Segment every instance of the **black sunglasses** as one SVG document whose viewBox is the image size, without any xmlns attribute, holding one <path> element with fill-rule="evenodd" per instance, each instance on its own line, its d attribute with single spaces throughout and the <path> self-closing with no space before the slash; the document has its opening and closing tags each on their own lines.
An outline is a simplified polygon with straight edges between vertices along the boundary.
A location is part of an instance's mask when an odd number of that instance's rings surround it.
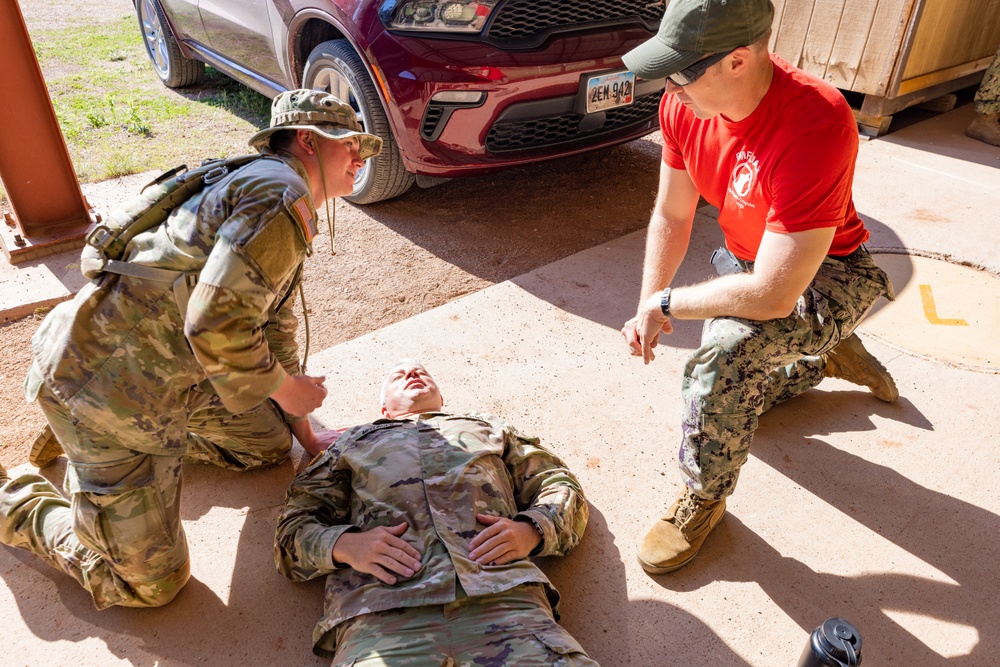
<svg viewBox="0 0 1000 667">
<path fill-rule="evenodd" d="M 686 68 L 666 77 L 674 84 L 681 87 L 686 86 L 694 82 L 703 76 L 709 67 L 720 61 L 736 49 L 727 52 L 714 54 L 705 59 L 701 60 Z"/>
</svg>

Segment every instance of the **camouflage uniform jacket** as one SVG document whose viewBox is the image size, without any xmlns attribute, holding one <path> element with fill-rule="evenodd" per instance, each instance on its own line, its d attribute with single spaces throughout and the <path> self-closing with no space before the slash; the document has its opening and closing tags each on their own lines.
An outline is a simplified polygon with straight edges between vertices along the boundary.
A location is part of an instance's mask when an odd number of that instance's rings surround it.
<svg viewBox="0 0 1000 667">
<path fill-rule="evenodd" d="M 501 592 L 529 582 L 544 584 L 554 607 L 559 596 L 541 570 L 528 559 L 497 566 L 481 566 L 469 558 L 469 541 L 486 527 L 475 520 L 477 513 L 530 520 L 544 537 L 533 555 L 564 555 L 581 540 L 590 513 L 580 485 L 561 460 L 541 446 L 538 439 L 522 435 L 505 421 L 492 415 L 456 415 L 431 412 L 414 421 L 383 420 L 350 429 L 293 481 L 278 521 L 275 543 L 275 565 L 289 580 L 303 581 L 327 574 L 324 616 L 313 630 L 314 650 L 318 655 L 333 655 L 335 625 L 358 615 L 402 607 L 447 604 L 462 594 L 476 596 Z M 422 554 L 422 567 L 416 575 L 391 586 L 333 560 L 333 546 L 342 533 L 403 523 L 410 524 L 403 538 Z"/>
<path fill-rule="evenodd" d="M 278 388 L 288 374 L 298 373 L 297 320 L 293 314 L 294 294 L 315 228 L 315 213 L 304 168 L 295 157 L 262 157 L 213 184 L 173 211 L 164 223 L 135 237 L 126 249 L 125 258 L 134 263 L 199 274 L 184 317 L 180 312 L 170 284 L 108 273 L 79 291 L 75 298 L 54 308 L 33 338 L 33 353 L 44 382 L 74 413 L 119 439 L 124 446 L 151 454 L 183 455 L 187 438 L 188 397 L 194 386 L 218 394 L 226 409 L 236 414 L 257 406 Z M 38 388 L 26 387 L 29 401 Z"/>
</svg>

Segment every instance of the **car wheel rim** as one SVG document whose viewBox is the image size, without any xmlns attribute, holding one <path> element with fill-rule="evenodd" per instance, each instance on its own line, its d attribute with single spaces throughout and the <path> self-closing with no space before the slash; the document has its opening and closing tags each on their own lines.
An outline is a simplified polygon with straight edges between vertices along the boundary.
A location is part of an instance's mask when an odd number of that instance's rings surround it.
<svg viewBox="0 0 1000 667">
<path fill-rule="evenodd" d="M 327 67 L 320 70 L 314 79 L 312 89 L 322 90 L 331 94 L 350 105 L 355 112 L 358 121 L 366 132 L 371 132 L 366 107 L 360 103 L 358 92 L 350 83 L 346 76 L 336 69 Z M 364 165 L 357 173 L 355 179 L 355 192 L 359 191 L 369 174 L 369 160 L 365 161 Z"/>
<path fill-rule="evenodd" d="M 154 67 L 161 78 L 166 78 L 169 74 L 169 66 L 167 48 L 164 38 L 163 27 L 151 0 L 142 0 L 140 7 L 143 34 L 146 47 Z"/>
</svg>

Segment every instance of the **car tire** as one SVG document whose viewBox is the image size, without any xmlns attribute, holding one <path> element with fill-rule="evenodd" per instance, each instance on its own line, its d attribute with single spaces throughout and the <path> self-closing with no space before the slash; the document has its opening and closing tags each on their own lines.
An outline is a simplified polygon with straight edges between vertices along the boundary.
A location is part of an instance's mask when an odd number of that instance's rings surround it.
<svg viewBox="0 0 1000 667">
<path fill-rule="evenodd" d="M 387 117 L 375 87 L 361 59 L 346 39 L 326 41 L 313 49 L 308 58 L 303 75 L 303 87 L 329 92 L 354 108 L 365 131 L 383 138 L 383 147 L 380 154 L 368 160 L 356 179 L 354 193 L 343 198 L 355 204 L 369 204 L 397 197 L 411 188 L 416 179 L 405 167 Z"/>
<path fill-rule="evenodd" d="M 155 72 L 163 84 L 170 88 L 178 88 L 197 84 L 203 79 L 205 67 L 204 62 L 184 57 L 174 37 L 158 0 L 137 0 L 136 9 L 145 48 Z"/>
</svg>

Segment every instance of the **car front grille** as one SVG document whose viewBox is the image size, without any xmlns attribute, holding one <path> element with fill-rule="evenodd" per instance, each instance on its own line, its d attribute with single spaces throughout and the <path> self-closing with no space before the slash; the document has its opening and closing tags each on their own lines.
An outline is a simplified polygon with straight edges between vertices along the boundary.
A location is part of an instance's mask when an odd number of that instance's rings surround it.
<svg viewBox="0 0 1000 667">
<path fill-rule="evenodd" d="M 655 32 L 664 12 L 664 3 L 647 0 L 508 0 L 499 8 L 488 29 L 486 39 L 496 44 L 508 42 L 521 42 L 535 38 L 554 29 L 564 30 L 595 25 L 631 22 L 642 23 L 650 32 Z"/>
<path fill-rule="evenodd" d="M 505 121 L 501 118 L 490 128 L 485 144 L 488 151 L 495 153 L 539 148 L 611 131 L 648 120 L 656 115 L 662 95 L 662 91 L 636 98 L 632 105 L 612 109 L 605 112 L 605 121 L 602 126 L 588 132 L 581 132 L 580 125 L 583 115 L 576 113 L 569 113 L 528 120 Z"/>
</svg>

